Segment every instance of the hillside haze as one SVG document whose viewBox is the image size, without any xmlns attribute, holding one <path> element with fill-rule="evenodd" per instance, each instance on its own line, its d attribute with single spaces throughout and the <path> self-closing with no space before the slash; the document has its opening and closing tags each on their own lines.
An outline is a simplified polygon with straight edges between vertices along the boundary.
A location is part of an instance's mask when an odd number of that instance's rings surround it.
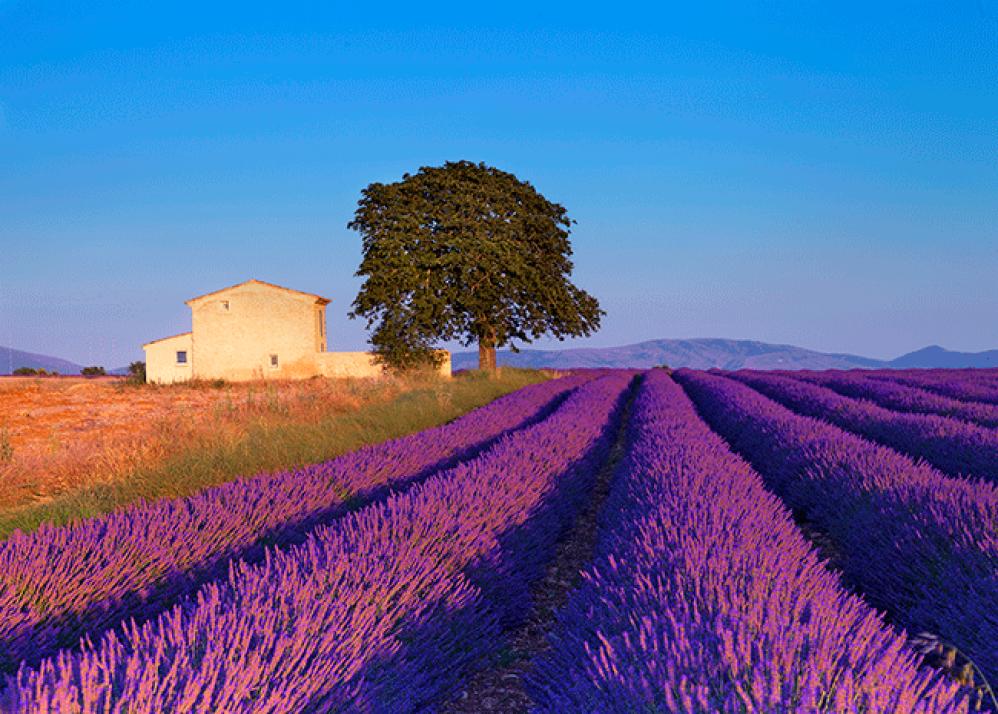
<svg viewBox="0 0 998 714">
<path fill-rule="evenodd" d="M 900 369 L 921 368 L 998 368 L 998 350 L 992 350 L 975 353 L 949 351 L 937 345 L 933 345 L 911 353 L 906 354 L 889 362 L 886 366 Z"/>
<path fill-rule="evenodd" d="M 0 346 L 0 375 L 6 375 L 19 368 L 25 367 L 57 372 L 64 375 L 78 375 L 82 366 L 67 360 L 51 356 L 22 351 L 7 347 Z"/>
<path fill-rule="evenodd" d="M 757 341 L 714 338 L 693 339 L 661 339 L 608 348 L 578 348 L 559 350 L 523 350 L 518 353 L 503 351 L 498 354 L 498 364 L 529 368 L 647 368 L 665 364 L 671 367 L 685 367 L 697 369 L 777 369 L 798 370 L 853 369 L 973 367 L 978 368 L 998 367 L 998 350 L 975 353 L 960 353 L 933 346 L 887 361 L 849 354 L 825 353 L 789 345 L 765 343 Z M 477 368 L 477 352 L 462 352 L 453 354 L 453 369 Z"/>
<path fill-rule="evenodd" d="M 719 338 L 696 338 L 692 339 L 661 339 L 608 348 L 573 348 L 561 350 L 522 350 L 518 353 L 500 351 L 497 355 L 498 364 L 529 368 L 648 368 L 665 364 L 671 367 L 687 367 L 697 369 L 797 369 L 822 370 L 827 369 L 998 368 L 998 350 L 971 353 L 951 351 L 934 345 L 885 361 L 849 354 L 825 353 L 789 345 Z M 57 357 L 0 347 L 0 376 L 20 367 L 40 368 L 66 375 L 80 374 L 81 365 Z M 454 352 L 453 369 L 475 369 L 478 365 L 478 352 Z M 108 374 L 127 374 L 127 367 L 108 369 Z"/>
<path fill-rule="evenodd" d="M 790 345 L 771 344 L 757 341 L 714 338 L 694 339 L 662 339 L 609 348 L 579 348 L 560 350 L 523 350 L 518 353 L 504 351 L 499 354 L 499 363 L 518 367 L 545 368 L 595 367 L 614 368 L 622 367 L 645 368 L 666 364 L 672 367 L 739 369 L 835 369 L 874 368 L 883 366 L 883 362 L 855 355 L 822 353 Z M 466 352 L 453 355 L 454 369 L 477 367 L 477 353 Z"/>
</svg>

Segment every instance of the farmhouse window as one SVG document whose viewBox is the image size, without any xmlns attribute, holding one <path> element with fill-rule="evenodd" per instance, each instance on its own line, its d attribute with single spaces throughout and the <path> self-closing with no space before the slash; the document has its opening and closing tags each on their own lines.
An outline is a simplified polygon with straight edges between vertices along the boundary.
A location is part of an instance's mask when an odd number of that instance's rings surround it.
<svg viewBox="0 0 998 714">
<path fill-rule="evenodd" d="M 176 351 L 176 360 L 177 364 L 187 364 L 187 351 Z"/>
<path fill-rule="evenodd" d="M 222 309 L 227 312 L 230 308 L 230 304 L 228 300 L 224 300 L 226 301 L 221 301 Z"/>
<path fill-rule="evenodd" d="M 270 354 L 270 364 L 271 368 L 277 368 L 279 365 L 278 354 Z"/>
</svg>

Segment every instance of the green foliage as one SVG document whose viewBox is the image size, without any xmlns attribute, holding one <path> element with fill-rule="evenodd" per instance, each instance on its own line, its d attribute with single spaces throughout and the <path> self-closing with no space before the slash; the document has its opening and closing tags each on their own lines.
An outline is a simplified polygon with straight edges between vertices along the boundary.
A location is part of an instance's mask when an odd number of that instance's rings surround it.
<svg viewBox="0 0 998 714">
<path fill-rule="evenodd" d="M 509 173 L 484 165 L 461 160 L 438 167 L 425 167 L 393 184 L 373 183 L 364 189 L 353 220 L 347 226 L 362 235 L 363 259 L 357 274 L 365 280 L 353 304 L 352 318 L 363 317 L 374 330 L 371 340 L 379 359 L 393 369 L 405 369 L 434 361 L 433 343 L 457 339 L 468 345 L 478 341 L 481 355 L 490 354 L 494 365 L 495 348 L 529 342 L 547 333 L 557 338 L 589 334 L 598 329 L 603 313 L 596 299 L 569 282 L 572 267 L 569 234 L 572 222 L 563 206 L 550 202 L 532 186 Z"/>
<path fill-rule="evenodd" d="M 128 365 L 128 381 L 133 383 L 140 384 L 146 383 L 147 376 L 146 371 L 146 363 L 143 361 L 134 361 Z"/>
<path fill-rule="evenodd" d="M 97 376 L 106 376 L 106 369 L 102 366 L 89 366 L 81 369 L 80 375 L 90 377 Z"/>
<path fill-rule="evenodd" d="M 54 370 L 50 371 L 43 368 L 19 367 L 12 371 L 12 376 L 39 376 L 43 377 L 52 376 L 58 376 L 59 372 Z"/>
</svg>

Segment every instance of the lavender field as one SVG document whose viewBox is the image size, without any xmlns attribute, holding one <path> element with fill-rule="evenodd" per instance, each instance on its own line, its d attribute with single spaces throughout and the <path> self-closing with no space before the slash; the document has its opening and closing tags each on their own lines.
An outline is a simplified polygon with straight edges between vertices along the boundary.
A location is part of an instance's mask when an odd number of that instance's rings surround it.
<svg viewBox="0 0 998 714">
<path fill-rule="evenodd" d="M 993 686 L 998 683 L 998 372 L 991 370 L 735 372 L 584 370 L 522 389 L 448 424 L 301 469 L 237 480 L 184 498 L 142 503 L 65 527 L 47 527 L 0 542 L 0 712 L 508 712 L 998 712 Z"/>
</svg>

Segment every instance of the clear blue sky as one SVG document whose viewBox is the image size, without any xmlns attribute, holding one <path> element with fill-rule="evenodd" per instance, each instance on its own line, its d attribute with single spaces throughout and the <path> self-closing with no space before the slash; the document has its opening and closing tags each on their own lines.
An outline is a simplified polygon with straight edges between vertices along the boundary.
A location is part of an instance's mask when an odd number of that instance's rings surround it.
<svg viewBox="0 0 998 714">
<path fill-rule="evenodd" d="M 141 342 L 190 329 L 186 298 L 252 277 L 330 296 L 330 349 L 360 349 L 367 339 L 361 323 L 345 318 L 358 285 L 359 237 L 345 228 L 363 186 L 446 160 L 482 160 L 526 178 L 575 217 L 576 281 L 599 297 L 608 314 L 598 336 L 571 344 L 612 345 L 659 337 L 738 336 L 887 358 L 931 343 L 967 350 L 998 348 L 998 0 L 915 3 L 767 2 L 746 10 L 743 3 L 624 4 L 544 3 L 328 3 L 325 10 L 299 10 L 290 3 L 161 3 L 153 9 L 127 4 L 0 0 L 0 344 L 113 367 L 141 357 Z"/>
</svg>

